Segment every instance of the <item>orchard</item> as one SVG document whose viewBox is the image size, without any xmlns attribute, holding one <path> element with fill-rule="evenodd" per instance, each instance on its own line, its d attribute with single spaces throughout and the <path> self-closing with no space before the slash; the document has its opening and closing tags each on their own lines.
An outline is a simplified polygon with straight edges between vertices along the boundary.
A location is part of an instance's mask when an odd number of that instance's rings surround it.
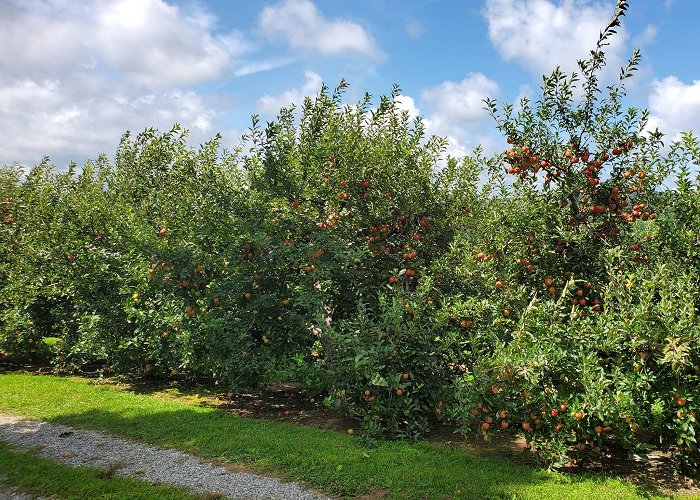
<svg viewBox="0 0 700 500">
<path fill-rule="evenodd" d="M 548 465 L 577 464 L 611 449 L 640 454 L 652 447 L 668 447 L 683 472 L 697 471 L 700 394 L 700 145 L 691 133 L 667 145 L 661 133 L 648 130 L 648 111 L 623 108 L 626 81 L 634 75 L 640 56 L 635 52 L 613 86 L 600 84 L 606 46 L 628 9 L 622 0 L 595 48 L 573 76 L 557 70 L 543 80 L 541 98 L 514 106 L 485 102 L 503 139 L 503 151 L 487 159 L 478 150 L 473 156 L 444 158 L 445 139 L 426 136 L 424 123 L 399 110 L 398 87 L 375 103 L 369 95 L 352 106 L 343 103 L 345 83 L 279 112 L 278 119 L 263 128 L 255 116 L 240 149 L 222 153 L 218 136 L 194 151 L 180 128 L 124 135 L 112 163 L 103 155 L 82 167 L 56 171 L 47 160 L 27 172 L 11 164 L 0 169 L 0 358 L 50 361 L 59 372 L 94 370 L 137 377 L 165 378 L 183 375 L 220 384 L 227 392 L 289 380 L 323 391 L 327 402 L 361 419 L 363 438 L 418 438 L 448 419 L 487 442 L 498 434 L 522 434 Z"/>
</svg>

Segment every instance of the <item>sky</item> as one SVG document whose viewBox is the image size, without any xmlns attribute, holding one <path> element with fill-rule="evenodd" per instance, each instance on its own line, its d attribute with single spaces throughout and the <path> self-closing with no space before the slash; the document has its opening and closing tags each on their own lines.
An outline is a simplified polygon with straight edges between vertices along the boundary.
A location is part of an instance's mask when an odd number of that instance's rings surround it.
<svg viewBox="0 0 700 500">
<path fill-rule="evenodd" d="M 392 83 L 401 86 L 401 105 L 413 115 L 423 115 L 429 133 L 448 137 L 451 154 L 467 154 L 480 143 L 489 153 L 506 146 L 482 104 L 486 96 L 508 103 L 523 97 L 537 98 L 543 75 L 558 65 L 567 70 L 575 69 L 575 60 L 586 56 L 615 9 L 611 0 L 29 0 L 0 0 L 0 165 L 15 162 L 30 168 L 47 155 L 60 170 L 73 161 L 80 164 L 103 153 L 112 158 L 123 133 L 128 130 L 135 134 L 151 126 L 165 132 L 176 122 L 188 130 L 193 147 L 221 133 L 224 147 L 234 149 L 255 113 L 264 121 L 274 120 L 279 108 L 317 94 L 323 82 L 333 89 L 343 77 L 350 85 L 345 100 L 356 103 L 367 91 L 377 98 L 391 92 Z M 638 73 L 628 85 L 628 104 L 651 111 L 651 123 L 672 138 L 689 129 L 700 133 L 700 59 L 699 0 L 633 0 L 622 27 L 608 48 L 607 78 L 614 78 L 635 47 L 644 55 Z"/>
</svg>

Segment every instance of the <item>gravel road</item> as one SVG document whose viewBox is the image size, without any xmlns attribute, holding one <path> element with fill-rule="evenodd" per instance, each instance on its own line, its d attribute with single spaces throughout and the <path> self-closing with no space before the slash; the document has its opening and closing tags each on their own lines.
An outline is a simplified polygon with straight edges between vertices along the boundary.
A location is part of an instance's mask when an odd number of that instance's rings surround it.
<svg viewBox="0 0 700 500">
<path fill-rule="evenodd" d="M 39 454 L 62 462 L 70 466 L 89 466 L 112 471 L 118 476 L 128 476 L 153 483 L 183 486 L 195 493 L 223 495 L 228 498 L 239 499 L 270 499 L 299 500 L 327 498 L 305 489 L 299 485 L 245 472 L 234 472 L 224 467 L 209 463 L 195 456 L 171 449 L 163 449 L 128 441 L 122 438 L 96 431 L 75 429 L 65 426 L 27 420 L 0 414 L 0 440 L 22 447 L 39 449 Z M 5 498 L 0 490 L 0 499 Z"/>
</svg>

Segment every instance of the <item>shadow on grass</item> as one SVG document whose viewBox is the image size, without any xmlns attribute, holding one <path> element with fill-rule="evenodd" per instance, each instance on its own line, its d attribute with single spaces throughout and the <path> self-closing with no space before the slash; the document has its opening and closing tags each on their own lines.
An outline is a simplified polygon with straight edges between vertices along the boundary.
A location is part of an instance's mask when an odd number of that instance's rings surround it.
<svg viewBox="0 0 700 500">
<path fill-rule="evenodd" d="M 214 459 L 248 464 L 254 469 L 292 480 L 300 481 L 334 495 L 355 496 L 374 491 L 384 491 L 387 497 L 417 498 L 629 498 L 648 497 L 650 492 L 618 480 L 599 477 L 573 477 L 516 464 L 500 458 L 477 457 L 456 446 L 438 447 L 425 443 L 384 442 L 371 449 L 362 446 L 358 439 L 335 432 L 255 419 L 242 419 L 210 408 L 184 407 L 175 409 L 132 408 L 125 411 L 89 410 L 82 412 L 64 412 L 52 420 L 65 424 L 106 430 L 130 438 L 160 446 L 177 448 Z"/>
</svg>

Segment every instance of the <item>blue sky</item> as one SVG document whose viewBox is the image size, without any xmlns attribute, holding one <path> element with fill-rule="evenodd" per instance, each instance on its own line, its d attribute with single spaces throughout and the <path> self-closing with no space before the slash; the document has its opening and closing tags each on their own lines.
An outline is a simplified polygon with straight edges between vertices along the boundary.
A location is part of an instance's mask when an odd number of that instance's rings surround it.
<svg viewBox="0 0 700 500">
<path fill-rule="evenodd" d="M 576 58 L 586 56 L 615 8 L 612 1 L 572 0 L 269 0 L 0 0 L 0 163 L 18 162 L 31 167 L 48 154 L 60 169 L 72 160 L 80 164 L 102 152 L 111 157 L 124 130 L 137 132 L 151 126 L 164 130 L 176 122 L 191 130 L 191 142 L 196 145 L 222 132 L 225 146 L 235 146 L 254 112 L 269 121 L 280 107 L 317 93 L 322 81 L 333 87 L 344 77 L 350 85 L 346 100 L 353 102 L 367 91 L 376 96 L 388 93 L 393 83 L 401 85 L 403 107 L 426 118 L 429 132 L 449 137 L 451 152 L 462 155 L 480 143 L 490 152 L 503 146 L 481 102 L 487 96 L 511 103 L 522 96 L 537 97 L 542 74 L 558 64 L 573 70 Z M 624 25 L 609 48 L 609 78 L 613 78 L 634 47 L 643 50 L 642 66 L 629 88 L 629 105 L 651 109 L 652 124 L 673 137 L 684 130 L 700 131 L 700 32 L 700 0 L 633 0 Z"/>
</svg>

